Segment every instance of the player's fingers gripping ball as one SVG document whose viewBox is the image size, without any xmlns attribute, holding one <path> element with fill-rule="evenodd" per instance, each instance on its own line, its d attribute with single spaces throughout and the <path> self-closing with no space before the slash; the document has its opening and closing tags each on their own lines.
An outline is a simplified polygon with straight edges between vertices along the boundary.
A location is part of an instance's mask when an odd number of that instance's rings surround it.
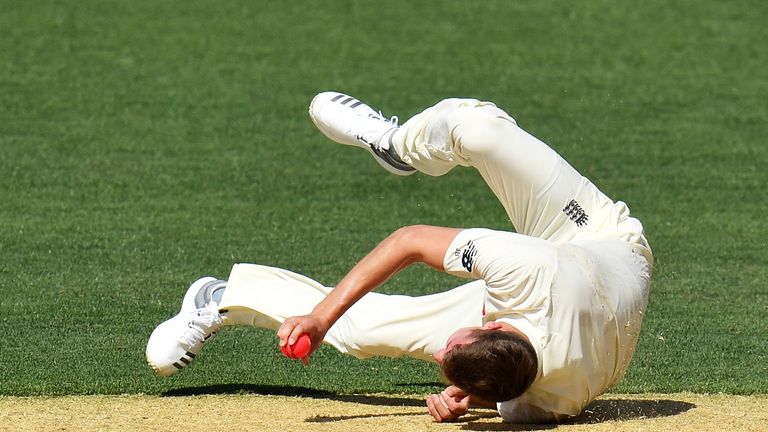
<svg viewBox="0 0 768 432">
<path fill-rule="evenodd" d="M 311 343 L 309 335 L 303 332 L 297 339 L 293 345 L 286 344 L 280 347 L 281 351 L 287 358 L 292 359 L 302 359 L 306 357 L 310 353 L 311 347 Z"/>
</svg>

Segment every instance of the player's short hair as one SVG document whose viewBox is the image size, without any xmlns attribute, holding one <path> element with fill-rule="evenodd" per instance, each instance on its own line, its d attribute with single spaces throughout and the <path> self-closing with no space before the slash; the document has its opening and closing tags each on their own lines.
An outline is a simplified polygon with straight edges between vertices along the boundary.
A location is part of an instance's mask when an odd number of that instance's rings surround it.
<svg viewBox="0 0 768 432">
<path fill-rule="evenodd" d="M 491 402 L 500 402 L 517 398 L 527 390 L 537 376 L 538 366 L 537 354 L 531 343 L 519 334 L 498 330 L 476 330 L 473 335 L 476 339 L 470 343 L 454 347 L 445 356 L 441 365 L 444 374 L 449 381 L 470 395 Z"/>
</svg>

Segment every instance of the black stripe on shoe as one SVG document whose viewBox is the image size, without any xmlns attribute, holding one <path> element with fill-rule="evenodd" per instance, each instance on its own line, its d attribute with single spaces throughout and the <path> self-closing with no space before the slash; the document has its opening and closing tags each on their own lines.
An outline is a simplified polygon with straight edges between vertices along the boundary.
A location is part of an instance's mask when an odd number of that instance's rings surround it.
<svg viewBox="0 0 768 432">
<path fill-rule="evenodd" d="M 335 102 L 344 97 L 346 95 L 340 94 L 331 99 L 332 102 Z"/>
<path fill-rule="evenodd" d="M 191 361 L 191 360 L 184 357 L 180 358 L 180 361 L 187 365 L 189 365 Z"/>
<path fill-rule="evenodd" d="M 188 351 L 184 353 L 186 354 L 184 355 L 188 355 L 187 356 L 193 359 L 196 357 L 196 354 L 192 353 Z"/>
<path fill-rule="evenodd" d="M 353 100 L 354 100 L 354 97 L 351 97 L 351 96 L 346 99 L 340 102 L 343 106 L 344 105 Z"/>
<path fill-rule="evenodd" d="M 376 155 L 381 160 L 385 162 L 389 165 L 398 170 L 404 172 L 412 172 L 416 169 L 407 164 L 399 158 L 399 157 L 391 148 L 386 150 L 382 150 L 374 146 L 370 147 Z"/>
<path fill-rule="evenodd" d="M 393 133 L 389 135 L 389 145 L 387 149 L 382 149 L 376 146 L 371 145 L 371 149 L 378 158 L 399 171 L 406 173 L 410 173 L 416 171 L 413 167 L 404 162 L 394 150 L 394 145 L 392 141 Z"/>
<path fill-rule="evenodd" d="M 181 368 L 182 370 L 185 366 L 185 365 L 180 364 L 177 362 L 175 362 L 174 364 L 173 362 L 173 366 L 180 370 Z"/>
<path fill-rule="evenodd" d="M 355 108 L 360 105 L 364 103 L 360 101 L 358 101 L 356 102 L 349 107 L 350 108 Z"/>
</svg>

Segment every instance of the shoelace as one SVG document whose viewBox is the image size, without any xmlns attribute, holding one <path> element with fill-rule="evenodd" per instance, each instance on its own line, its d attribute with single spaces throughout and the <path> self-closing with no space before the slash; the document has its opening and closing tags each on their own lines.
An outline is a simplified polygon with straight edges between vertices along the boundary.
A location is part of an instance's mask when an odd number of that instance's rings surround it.
<svg viewBox="0 0 768 432">
<path fill-rule="evenodd" d="M 380 119 L 390 126 L 390 130 L 392 128 L 396 128 L 398 127 L 399 119 L 397 116 L 392 116 L 391 118 L 387 119 L 380 110 L 378 113 L 379 120 Z"/>
<path fill-rule="evenodd" d="M 399 118 L 397 116 L 393 116 L 389 119 L 387 120 L 386 118 L 380 110 L 378 113 L 379 114 L 379 118 L 386 122 L 387 123 L 392 127 L 398 127 Z"/>
<path fill-rule="evenodd" d="M 211 327 L 220 325 L 222 320 L 216 306 L 212 304 L 203 308 L 192 311 L 187 329 L 181 337 L 180 342 L 184 343 L 190 348 L 199 343 L 204 341 L 208 335 Z M 215 332 L 209 333 L 213 336 Z"/>
<path fill-rule="evenodd" d="M 385 135 L 393 129 L 398 128 L 399 119 L 396 115 L 388 119 L 387 119 L 380 110 L 377 117 L 372 114 L 369 115 L 370 117 L 379 119 L 389 126 L 386 131 L 382 134 L 376 137 L 371 141 L 364 139 L 366 142 L 370 142 L 373 144 L 370 144 L 378 150 L 385 150 L 381 145 L 381 137 Z"/>
</svg>

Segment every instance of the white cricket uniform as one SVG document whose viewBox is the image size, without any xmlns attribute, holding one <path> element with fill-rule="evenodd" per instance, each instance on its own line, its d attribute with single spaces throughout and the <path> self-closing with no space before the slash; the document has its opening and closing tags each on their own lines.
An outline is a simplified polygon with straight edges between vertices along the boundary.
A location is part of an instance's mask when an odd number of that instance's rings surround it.
<svg viewBox="0 0 768 432">
<path fill-rule="evenodd" d="M 469 229 L 461 232 L 452 243 L 443 263 L 447 271 L 458 276 L 482 279 L 486 284 L 484 321 L 501 321 L 512 325 L 527 335 L 535 350 L 539 361 L 537 377 L 528 391 L 516 399 L 498 404 L 499 411 L 505 420 L 512 422 L 534 422 L 554 420 L 579 413 L 588 403 L 614 385 L 623 376 L 634 352 L 647 302 L 650 272 L 647 260 L 634 245 L 621 241 L 596 239 L 553 242 L 523 235 L 482 229 Z"/>
<path fill-rule="evenodd" d="M 526 334 L 537 352 L 539 371 L 529 390 L 516 399 L 498 404 L 499 413 L 509 422 L 550 421 L 577 414 L 591 401 L 622 378 L 636 346 L 643 313 L 647 305 L 652 256 L 639 222 L 630 216 L 626 204 L 612 201 L 545 144 L 518 127 L 513 119 L 492 104 L 471 99 L 447 99 L 411 118 L 390 139 L 394 149 L 403 160 L 428 175 L 442 175 L 457 165 L 476 167 L 504 207 L 517 233 L 474 228 L 462 231 L 447 249 L 443 265 L 448 273 L 478 280 L 448 291 L 420 297 L 367 294 L 332 327 L 324 340 L 341 351 L 358 357 L 407 355 L 429 361 L 454 331 L 493 320 L 508 322 Z M 276 329 L 285 318 L 308 313 L 331 289 L 305 277 L 285 270 L 241 263 L 233 268 L 220 307 L 231 310 L 225 324 L 245 324 Z"/>
</svg>

